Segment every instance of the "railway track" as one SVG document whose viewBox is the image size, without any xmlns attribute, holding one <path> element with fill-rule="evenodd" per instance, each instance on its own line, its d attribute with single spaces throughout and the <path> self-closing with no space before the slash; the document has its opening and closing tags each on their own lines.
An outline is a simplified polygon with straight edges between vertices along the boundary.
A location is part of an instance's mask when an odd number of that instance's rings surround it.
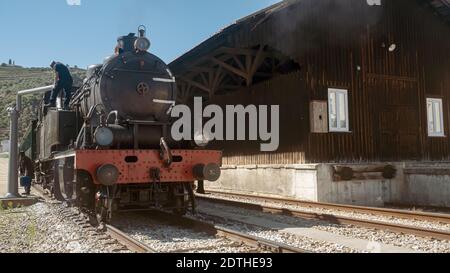
<svg viewBox="0 0 450 273">
<path fill-rule="evenodd" d="M 265 251 L 269 251 L 275 253 L 307 253 L 308 251 L 281 243 L 261 238 L 237 231 L 222 227 L 196 219 L 187 217 L 174 217 L 174 215 L 170 213 L 162 211 L 152 211 L 152 216 L 158 219 L 169 223 L 198 231 L 207 233 L 207 234 L 228 239 L 228 240 L 244 244 L 251 247 Z M 117 241 L 131 251 L 138 253 L 158 253 L 158 251 L 151 247 L 137 240 L 113 225 L 105 225 L 105 232 L 108 236 Z M 39 196 L 47 201 L 50 201 L 50 199 L 39 186 L 33 186 L 33 189 L 37 192 Z"/>
<path fill-rule="evenodd" d="M 159 253 L 156 250 L 136 240 L 119 229 L 111 225 L 106 225 L 106 234 L 107 234 L 112 238 L 116 240 L 128 248 L 128 249 L 137 253 Z"/>
<path fill-rule="evenodd" d="M 157 211 L 157 217 L 172 224 L 188 228 L 220 237 L 223 237 L 232 241 L 239 242 L 251 247 L 275 253 L 308 253 L 309 251 L 299 248 L 291 246 L 278 242 L 269 240 L 251 235 L 241 232 L 216 225 L 208 222 L 184 216 L 175 218 L 172 214 L 162 211 Z"/>
<path fill-rule="evenodd" d="M 131 251 L 138 253 L 157 253 L 157 251 L 150 247 L 136 240 L 119 229 L 111 225 L 105 225 L 105 233 L 110 237 L 118 241 L 122 245 Z M 33 188 L 39 197 L 47 201 L 51 201 L 51 199 L 40 186 L 34 185 L 33 184 Z"/>
<path fill-rule="evenodd" d="M 234 197 L 245 198 L 267 202 L 279 203 L 312 208 L 319 208 L 337 210 L 384 216 L 388 216 L 411 220 L 411 219 L 418 220 L 436 222 L 447 224 L 450 224 L 450 214 L 449 214 L 418 212 L 409 211 L 401 209 L 391 209 L 385 208 L 367 207 L 348 205 L 327 203 L 307 201 L 261 196 L 256 196 L 252 195 L 208 190 L 209 193 L 220 195 L 227 197 Z M 202 199 L 207 198 L 202 195 L 197 197 Z"/>
<path fill-rule="evenodd" d="M 258 204 L 241 201 L 199 195 L 196 197 L 200 200 L 243 208 L 253 210 L 264 212 L 280 214 L 308 219 L 325 221 L 336 224 L 352 225 L 361 227 L 378 229 L 407 234 L 411 234 L 422 237 L 427 237 L 444 240 L 450 240 L 450 232 L 442 230 L 430 229 L 387 222 L 354 218 L 330 214 L 318 213 Z M 312 208 L 316 207 L 336 210 L 340 210 L 370 214 L 375 215 L 382 215 L 407 219 L 424 220 L 445 223 L 450 223 L 450 219 L 449 215 L 425 213 L 418 213 L 398 210 L 377 208 L 370 208 L 355 206 L 339 205 L 292 200 L 286 200 L 279 198 L 275 198 L 255 196 L 240 194 L 233 194 L 214 191 L 209 192 L 228 197 L 237 197 L 262 201 L 276 203 L 290 204 Z"/>
</svg>

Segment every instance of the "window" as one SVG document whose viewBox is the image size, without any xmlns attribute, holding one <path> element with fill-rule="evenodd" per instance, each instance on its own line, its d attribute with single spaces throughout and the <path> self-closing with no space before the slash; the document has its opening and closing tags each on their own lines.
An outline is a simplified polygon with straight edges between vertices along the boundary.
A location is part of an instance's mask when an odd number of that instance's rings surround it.
<svg viewBox="0 0 450 273">
<path fill-rule="evenodd" d="M 348 91 L 341 89 L 328 89 L 328 102 L 329 124 L 329 128 L 330 132 L 349 132 L 348 104 Z"/>
<path fill-rule="evenodd" d="M 445 135 L 444 127 L 443 110 L 443 106 L 442 99 L 431 98 L 427 98 L 427 106 L 428 128 L 428 135 L 431 137 L 444 137 Z"/>
</svg>

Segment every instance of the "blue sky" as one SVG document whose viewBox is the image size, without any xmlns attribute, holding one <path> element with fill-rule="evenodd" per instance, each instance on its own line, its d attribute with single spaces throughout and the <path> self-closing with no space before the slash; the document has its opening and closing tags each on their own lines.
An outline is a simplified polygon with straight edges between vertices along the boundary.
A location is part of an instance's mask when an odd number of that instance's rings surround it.
<svg viewBox="0 0 450 273">
<path fill-rule="evenodd" d="M 151 39 L 152 45 L 151 51 L 167 62 L 171 61 L 216 32 L 221 28 L 249 14 L 279 1 L 275 0 L 0 0 L 0 62 L 6 62 L 10 58 L 14 59 L 17 64 L 29 67 L 47 66 L 54 59 L 72 65 L 86 67 L 91 64 L 101 62 L 103 58 L 112 53 L 115 46 L 117 37 L 132 32 L 136 32 L 138 25 L 145 24 L 148 30 L 147 36 Z M 76 4 L 81 1 L 81 5 L 69 5 L 68 3 Z"/>
</svg>

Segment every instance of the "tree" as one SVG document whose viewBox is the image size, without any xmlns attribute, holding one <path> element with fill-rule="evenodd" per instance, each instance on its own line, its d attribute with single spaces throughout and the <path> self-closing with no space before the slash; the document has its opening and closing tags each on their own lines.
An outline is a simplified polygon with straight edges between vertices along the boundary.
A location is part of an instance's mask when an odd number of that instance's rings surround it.
<svg viewBox="0 0 450 273">
<path fill-rule="evenodd" d="M 12 65 L 12 61 L 13 60 L 9 59 L 9 63 L 8 63 L 10 67 Z"/>
</svg>

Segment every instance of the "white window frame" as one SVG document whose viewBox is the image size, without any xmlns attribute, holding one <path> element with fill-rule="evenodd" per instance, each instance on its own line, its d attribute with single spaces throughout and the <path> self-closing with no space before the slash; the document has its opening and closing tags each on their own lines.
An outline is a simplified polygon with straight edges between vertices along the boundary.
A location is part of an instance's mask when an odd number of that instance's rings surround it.
<svg viewBox="0 0 450 273">
<path fill-rule="evenodd" d="M 427 98 L 426 101 L 427 124 L 428 137 L 445 137 L 444 117 L 443 106 L 443 99 L 439 98 Z M 436 124 L 433 122 L 433 127 L 431 131 L 431 124 L 429 109 L 429 104 L 432 104 L 432 117 L 434 122 L 434 119 L 435 121 L 438 114 L 440 117 L 440 124 L 441 132 L 436 132 Z M 436 111 L 435 104 L 437 103 L 439 106 L 439 112 Z"/>
<path fill-rule="evenodd" d="M 350 123 L 349 119 L 348 102 L 348 90 L 344 89 L 330 88 L 328 90 L 328 111 L 329 131 L 332 132 L 350 132 L 349 127 L 349 123 Z M 338 95 L 344 95 L 344 108 L 346 119 L 346 124 L 343 128 L 339 126 L 341 104 L 340 106 L 339 102 Z M 336 102 L 335 100 L 336 106 L 335 104 L 336 111 L 337 127 L 333 127 L 331 112 L 332 107 L 330 99 L 333 92 L 335 94 Z"/>
</svg>

